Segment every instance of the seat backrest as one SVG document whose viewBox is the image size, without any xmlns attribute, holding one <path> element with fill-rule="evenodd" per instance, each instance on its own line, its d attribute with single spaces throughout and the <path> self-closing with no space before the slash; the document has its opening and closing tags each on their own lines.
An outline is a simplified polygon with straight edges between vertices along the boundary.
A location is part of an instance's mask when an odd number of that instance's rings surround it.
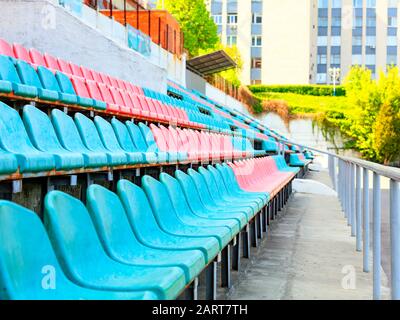
<svg viewBox="0 0 400 320">
<path fill-rule="evenodd" d="M 110 87 L 110 91 L 113 98 L 113 99 L 118 106 L 125 106 L 125 103 L 118 89 L 113 87 Z"/>
<path fill-rule="evenodd" d="M 46 89 L 51 90 L 58 92 L 62 91 L 60 87 L 56 77 L 55 76 L 50 70 L 45 67 L 41 66 L 37 66 L 37 73 L 41 82 L 42 86 Z"/>
<path fill-rule="evenodd" d="M 71 81 L 68 76 L 58 71 L 57 71 L 55 76 L 61 89 L 63 93 L 74 95 L 76 95 L 76 93 Z"/>
<path fill-rule="evenodd" d="M 85 80 L 96 80 L 93 77 L 92 71 L 89 69 L 85 67 L 82 66 L 80 67 L 83 78 L 85 78 Z"/>
<path fill-rule="evenodd" d="M 82 141 L 78 130 L 72 118 L 63 112 L 57 109 L 53 109 L 51 115 L 51 120 L 55 130 L 58 138 L 62 146 L 68 150 L 73 151 L 85 151 L 88 149 L 84 145 Z"/>
<path fill-rule="evenodd" d="M 142 134 L 142 132 L 138 126 L 131 121 L 126 121 L 125 123 L 131 138 L 138 150 L 142 152 L 146 152 L 148 151 L 148 147 L 147 143 Z"/>
<path fill-rule="evenodd" d="M 16 58 L 22 60 L 23 60 L 29 63 L 32 63 L 32 61 L 28 51 L 25 47 L 19 44 L 15 43 L 14 42 L 13 49 L 14 53 Z"/>
<path fill-rule="evenodd" d="M 106 85 L 102 83 L 98 83 L 98 87 L 100 91 L 104 101 L 109 104 L 115 104 L 115 102 L 111 94 L 109 89 Z"/>
<path fill-rule="evenodd" d="M 44 66 L 45 68 L 46 64 L 46 63 L 42 54 L 42 53 L 37 50 L 33 48 L 32 47 L 29 51 L 29 54 L 32 62 L 37 65 Z"/>
<path fill-rule="evenodd" d="M 16 65 L 17 71 L 20 77 L 20 78 L 24 84 L 38 88 L 42 88 L 42 84 L 41 83 L 38 75 L 35 70 L 31 65 L 24 61 L 20 60 L 19 59 L 16 63 Z"/>
<path fill-rule="evenodd" d="M 174 207 L 167 191 L 165 187 L 162 183 L 150 176 L 146 175 L 142 177 L 142 188 L 146 194 L 154 214 L 160 226 L 165 229 L 175 219 L 177 219 L 177 215 Z"/>
<path fill-rule="evenodd" d="M 61 298 L 60 291 L 69 289 L 64 286 L 67 281 L 63 273 L 57 260 L 46 232 L 38 216 L 33 212 L 14 203 L 2 200 L 0 202 L 0 300 L 33 299 L 54 299 Z M 52 273 L 56 278 L 56 288 L 47 290 L 43 287 L 45 275 Z"/>
<path fill-rule="evenodd" d="M 187 172 L 189 176 L 193 179 L 193 181 L 197 188 L 201 199 L 203 203 L 212 203 L 214 202 L 206 182 L 203 176 L 198 172 L 190 168 Z"/>
<path fill-rule="evenodd" d="M 154 137 L 156 143 L 159 150 L 164 151 L 170 151 L 168 145 L 167 141 L 164 136 L 160 128 L 153 124 L 150 124 L 151 131 Z"/>
<path fill-rule="evenodd" d="M 155 140 L 152 132 L 148 126 L 143 123 L 139 123 L 139 127 L 145 140 L 148 147 L 147 151 L 156 152 L 159 150 L 157 144 Z"/>
<path fill-rule="evenodd" d="M 104 151 L 105 149 L 94 123 L 92 120 L 80 113 L 76 113 L 74 117 L 75 123 L 77 127 L 84 145 L 90 150 L 95 151 Z"/>
<path fill-rule="evenodd" d="M 101 243 L 89 214 L 84 204 L 79 200 L 65 193 L 58 191 L 52 191 L 46 195 L 45 199 L 44 220 L 44 224 L 55 251 L 60 262 L 67 267 L 64 269 L 68 277 L 81 279 L 82 270 L 91 270 L 83 273 L 89 274 L 92 273 L 101 274 L 103 266 L 108 264 L 108 260 L 102 247 Z"/>
<path fill-rule="evenodd" d="M 108 86 L 112 86 L 109 76 L 103 73 L 99 73 L 102 83 L 107 85 Z"/>
<path fill-rule="evenodd" d="M 193 181 L 193 179 L 187 174 L 180 170 L 176 170 L 175 173 L 175 177 L 181 186 L 181 187 L 190 207 L 196 210 L 196 209 L 200 209 L 200 211 L 203 207 L 203 203 L 201 199 L 197 188 Z"/>
<path fill-rule="evenodd" d="M 91 98 L 96 100 L 103 101 L 103 98 L 96 82 L 90 80 L 86 80 L 86 83 L 87 89 Z"/>
<path fill-rule="evenodd" d="M 108 77 L 110 81 L 112 87 L 117 88 L 119 88 L 119 84 L 116 78 L 110 76 Z"/>
<path fill-rule="evenodd" d="M 122 151 L 122 149 L 119 143 L 112 126 L 110 122 L 106 121 L 103 117 L 97 116 L 94 118 L 94 122 L 102 142 L 107 149 L 113 151 Z"/>
<path fill-rule="evenodd" d="M 52 56 L 47 53 L 44 54 L 44 59 L 46 63 L 46 66 L 51 69 L 61 71 L 60 67 L 56 58 Z"/>
<path fill-rule="evenodd" d="M 90 98 L 90 95 L 85 83 L 84 80 L 81 79 L 77 77 L 71 77 L 71 81 L 76 92 L 78 96 L 84 97 L 86 98 Z"/>
<path fill-rule="evenodd" d="M 119 143 L 124 150 L 130 152 L 138 152 L 138 150 L 131 138 L 129 131 L 126 125 L 125 125 L 120 121 L 115 118 L 114 117 L 111 121 L 111 123 Z"/>
<path fill-rule="evenodd" d="M 34 151 L 37 151 L 33 146 L 26 131 L 23 123 L 17 111 L 0 101 L 0 145 L 4 150 L 16 153 L 26 153 Z"/>
<path fill-rule="evenodd" d="M 84 78 L 84 75 L 81 68 L 77 65 L 72 63 L 69 64 L 73 75 L 76 76 Z M 90 79 L 85 79 L 88 80 L 92 80 Z"/>
<path fill-rule="evenodd" d="M 123 257 L 133 255 L 137 248 L 141 246 L 134 234 L 124 208 L 118 196 L 114 193 L 99 185 L 91 185 L 87 191 L 87 207 L 100 239 L 106 252 L 113 258 L 117 259 L 122 256 Z"/>
<path fill-rule="evenodd" d="M 26 105 L 23 110 L 23 121 L 25 125 L 26 130 L 29 136 L 30 140 L 37 149 L 47 152 L 64 150 L 61 145 L 58 139 L 57 135 L 51 122 L 49 117 L 43 112 L 37 108 L 31 105 Z"/>
<path fill-rule="evenodd" d="M 165 173 L 161 173 L 159 179 L 162 184 L 164 184 L 165 188 L 167 191 L 171 200 L 176 211 L 176 212 L 181 213 L 190 212 L 191 210 L 186 200 L 184 191 L 178 180 L 173 177 L 170 175 Z"/>
<path fill-rule="evenodd" d="M 15 56 L 12 47 L 8 42 L 3 39 L 0 38 L 0 54 L 6 56 L 15 58 Z"/>
<path fill-rule="evenodd" d="M 123 205 L 131 226 L 137 238 L 141 241 L 150 235 L 160 233 L 160 229 L 153 213 L 147 197 L 144 191 L 138 186 L 127 180 L 119 180 L 117 186 L 117 193 Z"/>
<path fill-rule="evenodd" d="M 101 77 L 100 73 L 98 73 L 98 72 L 94 70 L 90 70 L 94 81 L 96 81 L 98 83 L 103 83 L 103 81 Z"/>
<path fill-rule="evenodd" d="M 21 82 L 20 78 L 16 70 L 15 66 L 9 57 L 1 55 L 0 56 L 0 79 L 20 84 Z"/>
<path fill-rule="evenodd" d="M 58 63 L 60 67 L 60 71 L 66 74 L 72 75 L 73 73 L 71 68 L 69 62 L 68 62 L 64 60 L 59 58 L 58 60 L 57 58 Z"/>
</svg>

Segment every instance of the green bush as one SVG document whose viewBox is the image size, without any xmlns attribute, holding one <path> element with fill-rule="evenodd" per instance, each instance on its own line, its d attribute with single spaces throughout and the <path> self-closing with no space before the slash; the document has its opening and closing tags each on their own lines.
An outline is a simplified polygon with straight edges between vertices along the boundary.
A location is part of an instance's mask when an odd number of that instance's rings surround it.
<svg viewBox="0 0 400 320">
<path fill-rule="evenodd" d="M 329 85 L 252 85 L 248 88 L 254 93 L 272 92 L 285 93 L 292 93 L 304 95 L 317 96 L 333 96 L 333 86 Z M 346 91 L 344 86 L 336 86 L 336 96 L 346 96 Z"/>
</svg>

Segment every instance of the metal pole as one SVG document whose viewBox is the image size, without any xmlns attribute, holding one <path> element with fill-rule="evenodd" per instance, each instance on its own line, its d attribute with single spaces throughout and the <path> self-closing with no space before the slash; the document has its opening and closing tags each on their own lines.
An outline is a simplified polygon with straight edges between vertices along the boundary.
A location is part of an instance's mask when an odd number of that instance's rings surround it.
<svg viewBox="0 0 400 320">
<path fill-rule="evenodd" d="M 379 300 L 381 296 L 381 189 L 380 176 L 374 172 L 373 179 L 373 296 L 374 300 Z"/>
<path fill-rule="evenodd" d="M 364 168 L 363 171 L 363 272 L 370 272 L 369 261 L 370 239 L 370 217 L 369 194 L 369 170 Z"/>
<path fill-rule="evenodd" d="M 362 231 L 361 227 L 362 223 L 362 201 L 361 196 L 362 198 L 361 183 L 361 169 L 359 166 L 355 165 L 356 175 L 356 250 L 360 252 L 361 252 L 362 248 Z"/>
<path fill-rule="evenodd" d="M 356 209 L 355 180 L 355 164 L 351 163 L 350 165 L 351 179 L 351 184 L 350 182 L 351 190 L 350 194 L 351 206 L 351 236 L 354 237 L 356 236 Z"/>
<path fill-rule="evenodd" d="M 391 245 L 391 296 L 392 300 L 400 300 L 400 192 L 400 183 L 392 179 L 390 182 L 390 223 Z"/>
</svg>

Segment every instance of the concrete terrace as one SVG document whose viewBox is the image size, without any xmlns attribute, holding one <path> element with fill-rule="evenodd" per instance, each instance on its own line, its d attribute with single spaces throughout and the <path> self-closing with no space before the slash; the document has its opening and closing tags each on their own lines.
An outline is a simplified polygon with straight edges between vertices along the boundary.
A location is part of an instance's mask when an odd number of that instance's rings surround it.
<svg viewBox="0 0 400 320">
<path fill-rule="evenodd" d="M 220 294 L 220 298 L 233 300 L 238 299 L 273 300 L 288 299 L 301 300 L 305 299 L 318 300 L 332 299 L 351 300 L 372 299 L 372 273 L 363 273 L 362 268 L 362 253 L 355 250 L 355 238 L 350 237 L 350 228 L 342 213 L 339 201 L 335 196 L 312 193 L 312 187 L 308 187 L 306 182 L 300 190 L 294 193 L 284 210 L 279 217 L 270 227 L 266 238 L 247 264 L 242 269 L 231 290 L 226 294 Z M 309 172 L 306 181 L 311 182 L 311 186 L 317 182 L 332 186 L 327 172 Z M 343 278 L 354 269 L 356 277 L 355 289 L 346 289 L 342 287 Z M 390 292 L 387 287 L 387 277 L 383 271 L 382 276 L 382 299 L 390 298 Z"/>
</svg>

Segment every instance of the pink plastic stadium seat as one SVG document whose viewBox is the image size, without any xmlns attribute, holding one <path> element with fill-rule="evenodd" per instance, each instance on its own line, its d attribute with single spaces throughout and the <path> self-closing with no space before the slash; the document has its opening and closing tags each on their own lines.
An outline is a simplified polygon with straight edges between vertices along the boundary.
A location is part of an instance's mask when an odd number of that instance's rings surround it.
<svg viewBox="0 0 400 320">
<path fill-rule="evenodd" d="M 14 53 L 16 58 L 22 60 L 23 60 L 31 64 L 32 64 L 32 61 L 28 51 L 26 48 L 19 44 L 15 43 L 13 46 Z"/>
<path fill-rule="evenodd" d="M 11 45 L 6 41 L 0 38 L 0 54 L 3 55 L 15 58 L 15 56 Z"/>
<path fill-rule="evenodd" d="M 56 70 L 61 71 L 60 67 L 56 58 L 46 53 L 44 54 L 44 58 L 47 67 L 53 70 Z"/>
</svg>

